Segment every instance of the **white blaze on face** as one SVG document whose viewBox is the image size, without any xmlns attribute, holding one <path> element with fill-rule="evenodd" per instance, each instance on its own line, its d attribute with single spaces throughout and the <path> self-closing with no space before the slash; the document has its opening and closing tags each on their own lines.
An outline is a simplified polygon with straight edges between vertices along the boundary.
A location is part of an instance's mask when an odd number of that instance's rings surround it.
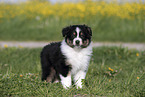
<svg viewBox="0 0 145 97">
<path fill-rule="evenodd" d="M 76 45 L 76 41 L 79 41 L 79 45 L 82 45 L 82 40 L 79 35 L 80 35 L 80 31 L 81 31 L 79 27 L 76 27 L 77 37 L 75 39 L 74 37 L 73 44 Z"/>
</svg>

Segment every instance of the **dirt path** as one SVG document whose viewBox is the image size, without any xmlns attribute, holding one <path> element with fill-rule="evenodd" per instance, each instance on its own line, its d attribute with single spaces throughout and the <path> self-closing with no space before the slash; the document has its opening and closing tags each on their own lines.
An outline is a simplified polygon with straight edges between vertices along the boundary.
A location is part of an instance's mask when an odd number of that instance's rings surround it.
<svg viewBox="0 0 145 97">
<path fill-rule="evenodd" d="M 27 48 L 33 48 L 42 47 L 48 44 L 50 42 L 16 42 L 4 41 L 0 41 L 0 47 L 4 48 L 5 47 L 15 47 L 24 48 L 22 47 Z M 93 47 L 109 46 L 126 47 L 130 49 L 145 50 L 145 43 L 117 43 L 103 42 L 95 42 L 94 44 L 93 42 Z"/>
</svg>

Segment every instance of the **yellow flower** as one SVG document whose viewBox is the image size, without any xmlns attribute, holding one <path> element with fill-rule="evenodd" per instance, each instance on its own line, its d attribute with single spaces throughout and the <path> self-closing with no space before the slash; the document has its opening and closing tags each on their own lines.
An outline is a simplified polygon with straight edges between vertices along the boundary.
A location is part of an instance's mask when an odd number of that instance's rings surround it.
<svg viewBox="0 0 145 97">
<path fill-rule="evenodd" d="M 139 79 L 139 77 L 136 78 Z"/>
<path fill-rule="evenodd" d="M 111 82 L 111 79 L 109 79 L 109 82 Z"/>
<path fill-rule="evenodd" d="M 5 43 L 4 48 L 8 48 L 8 45 L 6 44 Z"/>
<path fill-rule="evenodd" d="M 139 56 L 139 53 L 136 53 L 136 56 Z"/>
<path fill-rule="evenodd" d="M 114 70 L 109 67 L 108 69 L 113 72 Z"/>
<path fill-rule="evenodd" d="M 123 56 L 118 56 L 119 59 L 123 58 L 121 57 Z"/>
<path fill-rule="evenodd" d="M 24 47 L 20 45 L 17 47 L 22 48 Z"/>
<path fill-rule="evenodd" d="M 51 16 L 56 16 L 60 18 L 66 18 L 66 17 L 70 18 L 75 17 L 84 18 L 85 16 L 89 18 L 93 16 L 99 15 L 106 16 L 115 16 L 117 17 L 129 19 L 133 19 L 137 17 L 141 17 L 145 14 L 141 15 L 142 12 L 145 8 L 143 2 L 135 3 L 127 3 L 119 4 L 115 1 L 117 0 L 109 0 L 113 2 L 109 3 L 104 2 L 104 0 L 99 2 L 92 0 L 86 0 L 85 2 L 71 3 L 65 2 L 61 4 L 52 4 L 48 2 L 38 2 L 41 0 L 27 0 L 27 2 L 18 4 L 19 5 L 6 5 L 3 3 L 0 4 L 0 18 L 14 18 L 20 16 L 20 17 L 24 15 L 25 16 L 28 18 L 35 18 L 36 16 L 40 16 L 43 18 L 41 19 Z"/>
<path fill-rule="evenodd" d="M 21 77 L 23 77 L 22 73 L 20 76 Z"/>
</svg>

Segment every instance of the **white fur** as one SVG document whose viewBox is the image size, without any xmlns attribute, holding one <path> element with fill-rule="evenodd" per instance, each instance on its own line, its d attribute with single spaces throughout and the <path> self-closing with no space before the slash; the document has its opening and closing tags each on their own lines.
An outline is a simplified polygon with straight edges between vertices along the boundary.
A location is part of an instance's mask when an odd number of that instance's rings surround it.
<svg viewBox="0 0 145 97">
<path fill-rule="evenodd" d="M 78 87 L 82 88 L 82 84 L 81 80 L 86 78 L 85 77 L 85 76 L 88 69 L 88 64 L 89 66 L 90 59 L 92 55 L 92 47 L 91 43 L 87 48 L 78 48 L 80 47 L 73 48 L 67 45 L 65 41 L 66 40 L 63 40 L 61 46 L 61 52 L 64 53 L 62 54 L 66 56 L 66 60 L 70 65 L 71 63 L 72 68 L 71 72 L 72 76 L 73 74 L 74 80 L 76 83 L 77 87 Z M 66 79 L 65 83 L 67 81 Z"/>
<path fill-rule="evenodd" d="M 74 81 L 77 87 L 78 88 L 82 88 L 83 84 L 82 86 L 82 79 L 85 79 L 86 74 L 87 73 L 81 70 L 75 74 L 74 77 Z"/>
<path fill-rule="evenodd" d="M 71 74 L 70 74 L 66 77 L 65 77 L 60 74 L 60 76 L 61 82 L 63 86 L 65 89 L 70 88 L 71 84 Z"/>
<path fill-rule="evenodd" d="M 80 45 L 82 45 L 82 40 L 79 36 L 80 31 L 81 31 L 79 27 L 76 27 L 77 37 L 75 39 L 74 37 L 73 44 L 76 45 L 76 41 L 79 40 L 80 41 Z"/>
</svg>

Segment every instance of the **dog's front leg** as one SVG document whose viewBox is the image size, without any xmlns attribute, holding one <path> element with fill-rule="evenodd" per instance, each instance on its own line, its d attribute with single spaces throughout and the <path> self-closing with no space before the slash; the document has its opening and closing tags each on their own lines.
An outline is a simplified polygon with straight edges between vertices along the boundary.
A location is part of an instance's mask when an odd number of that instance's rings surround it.
<svg viewBox="0 0 145 97">
<path fill-rule="evenodd" d="M 79 72 L 74 75 L 74 81 L 77 87 L 77 89 L 80 88 L 82 88 L 83 85 L 82 80 L 85 79 L 86 73 L 85 71 L 80 70 Z"/>
<path fill-rule="evenodd" d="M 61 82 L 64 88 L 67 89 L 71 87 L 71 73 L 69 73 L 65 78 L 64 76 L 60 74 L 60 76 Z"/>
</svg>

